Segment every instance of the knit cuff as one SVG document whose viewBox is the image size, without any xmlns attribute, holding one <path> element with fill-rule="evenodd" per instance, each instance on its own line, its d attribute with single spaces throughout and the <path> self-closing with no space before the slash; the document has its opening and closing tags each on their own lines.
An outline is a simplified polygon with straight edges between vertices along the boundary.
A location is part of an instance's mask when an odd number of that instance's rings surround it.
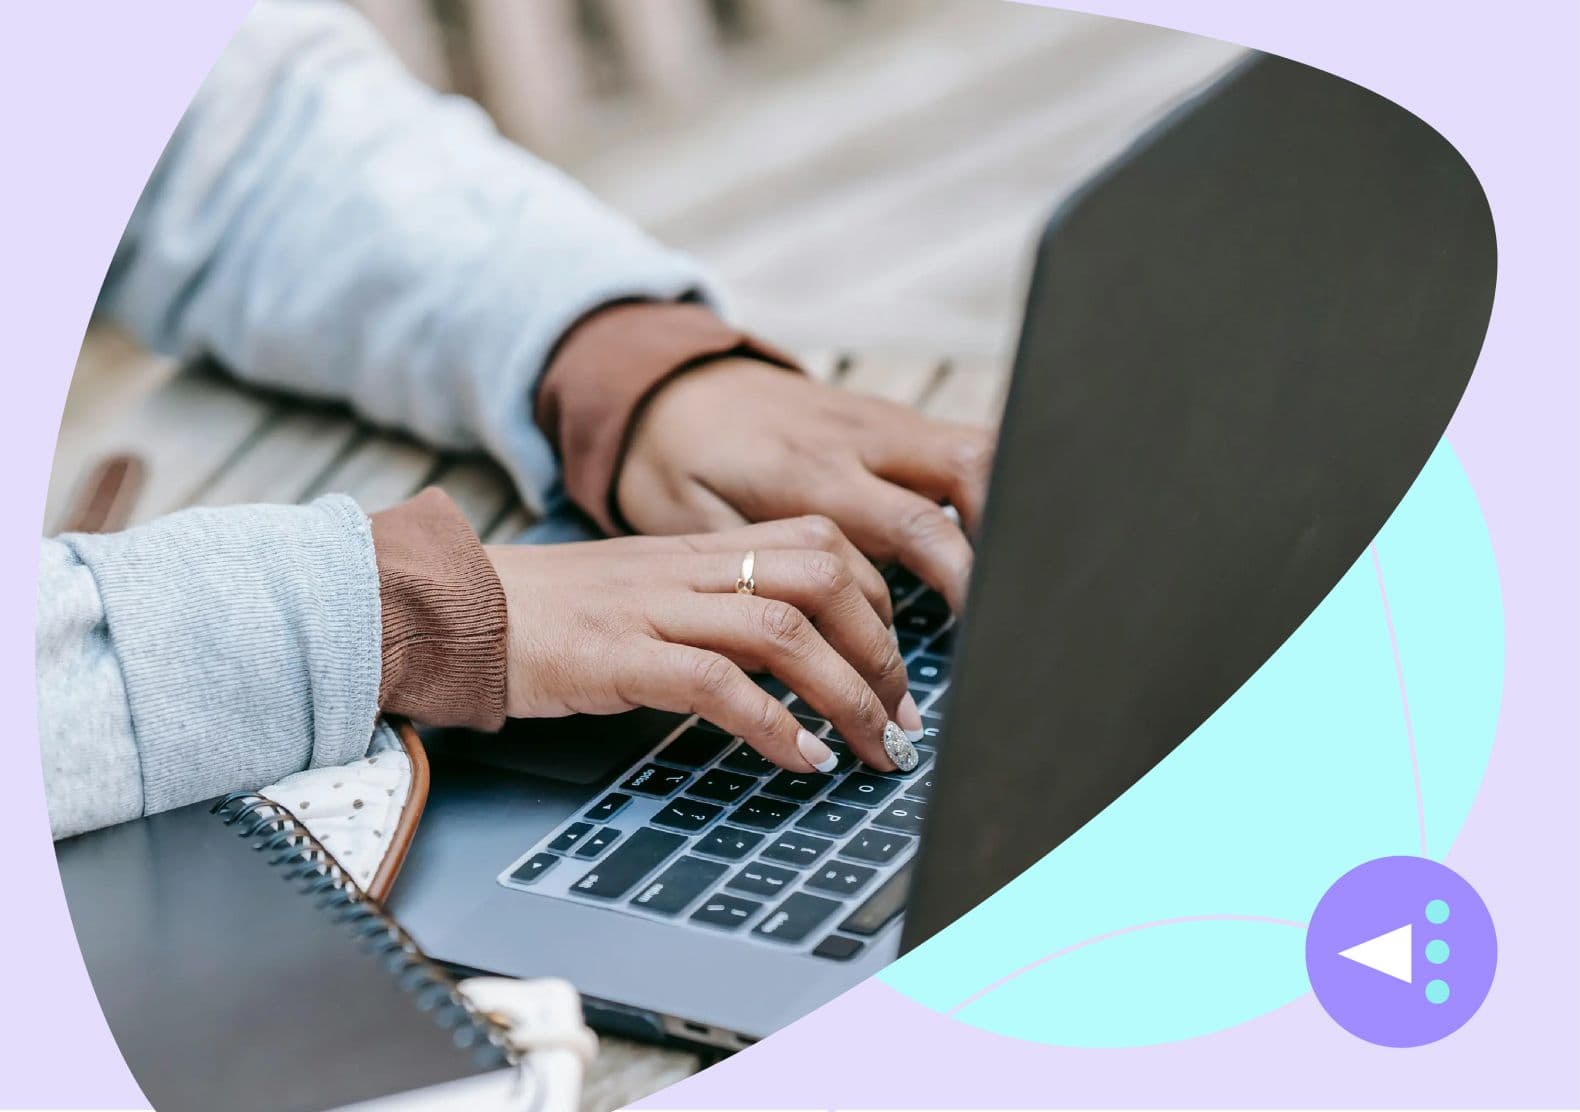
<svg viewBox="0 0 1580 1112">
<path fill-rule="evenodd" d="M 382 667 L 379 691 L 379 708 L 428 725 L 498 730 L 505 721 L 506 667 L 506 602 L 502 585 L 479 540 L 451 499 L 439 488 L 428 488 L 408 501 L 372 516 L 372 534 L 378 571 L 382 627 Z"/>
<path fill-rule="evenodd" d="M 794 370 L 799 369 L 794 360 L 751 335 L 729 325 L 705 306 L 693 303 L 631 301 L 609 304 L 589 314 L 570 330 L 552 356 L 537 394 L 535 422 L 561 457 L 566 493 L 609 535 L 628 532 L 615 504 L 615 486 L 635 419 L 658 388 L 675 375 L 713 359 L 739 355 Z"/>
</svg>

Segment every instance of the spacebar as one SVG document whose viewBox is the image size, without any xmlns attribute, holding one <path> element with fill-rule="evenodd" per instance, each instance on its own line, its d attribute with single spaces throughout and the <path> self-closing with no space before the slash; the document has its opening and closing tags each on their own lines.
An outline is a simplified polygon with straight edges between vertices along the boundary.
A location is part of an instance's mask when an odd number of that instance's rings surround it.
<svg viewBox="0 0 1580 1112">
<path fill-rule="evenodd" d="M 866 901 L 844 920 L 839 929 L 845 932 L 862 935 L 876 934 L 903 910 L 910 882 L 913 864 L 908 862 L 868 897 Z"/>
</svg>

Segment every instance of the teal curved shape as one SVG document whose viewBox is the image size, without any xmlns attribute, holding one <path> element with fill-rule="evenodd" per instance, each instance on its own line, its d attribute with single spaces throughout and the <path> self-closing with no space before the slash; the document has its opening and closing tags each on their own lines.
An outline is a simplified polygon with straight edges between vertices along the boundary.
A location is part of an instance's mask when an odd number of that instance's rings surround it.
<svg viewBox="0 0 1580 1112">
<path fill-rule="evenodd" d="M 1445 440 L 1432 456 L 1375 541 L 1285 644 L 1190 738 L 1078 833 L 968 915 L 886 969 L 880 978 L 915 1001 L 973 1026 L 1024 1040 L 1075 1047 L 1118 1047 L 1177 1041 L 1246 1022 L 1308 992 L 1303 955 L 1305 921 L 1328 885 L 1354 865 L 1383 855 L 1446 855 L 1468 814 L 1489 758 L 1501 698 L 1504 649 L 1501 599 L 1490 537 L 1468 478 Z"/>
</svg>

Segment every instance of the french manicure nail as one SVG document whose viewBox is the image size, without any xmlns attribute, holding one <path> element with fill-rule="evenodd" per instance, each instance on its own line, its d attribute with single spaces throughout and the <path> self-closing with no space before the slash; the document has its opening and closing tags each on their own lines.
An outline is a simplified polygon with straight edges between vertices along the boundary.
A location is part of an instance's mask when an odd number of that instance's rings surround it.
<svg viewBox="0 0 1580 1112">
<path fill-rule="evenodd" d="M 797 746 L 801 754 L 818 772 L 827 773 L 834 771 L 838 763 L 837 758 L 830 748 L 823 742 L 804 729 L 797 731 Z"/>
<path fill-rule="evenodd" d="M 913 696 L 908 691 L 902 699 L 897 709 L 897 722 L 912 743 L 919 742 L 925 735 L 922 719 L 917 705 Z"/>
<path fill-rule="evenodd" d="M 883 740 L 883 749 L 900 771 L 909 772 L 915 769 L 920 761 L 914 747 L 903 731 L 895 722 L 886 723 Z"/>
</svg>

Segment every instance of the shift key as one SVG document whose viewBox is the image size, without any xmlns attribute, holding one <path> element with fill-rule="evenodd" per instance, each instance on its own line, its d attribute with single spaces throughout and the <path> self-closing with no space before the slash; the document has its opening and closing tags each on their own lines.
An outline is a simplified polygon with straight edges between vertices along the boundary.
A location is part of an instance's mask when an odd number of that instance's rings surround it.
<svg viewBox="0 0 1580 1112">
<path fill-rule="evenodd" d="M 650 828 L 643 828 L 635 833 L 622 845 L 573 884 L 572 890 L 583 895 L 604 899 L 618 899 L 650 874 L 687 840 L 682 836 Z"/>
</svg>

